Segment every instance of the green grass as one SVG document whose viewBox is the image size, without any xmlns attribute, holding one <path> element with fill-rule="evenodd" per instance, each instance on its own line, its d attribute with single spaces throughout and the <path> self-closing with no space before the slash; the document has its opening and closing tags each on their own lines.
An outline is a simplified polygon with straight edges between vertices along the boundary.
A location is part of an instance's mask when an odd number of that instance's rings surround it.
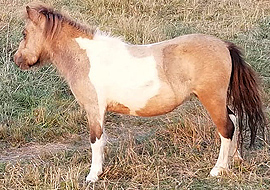
<svg viewBox="0 0 270 190">
<path fill-rule="evenodd" d="M 24 72 L 19 70 L 12 61 L 14 53 L 22 37 L 21 33 L 24 23 L 20 15 L 23 5 L 29 2 L 28 0 L 19 1 L 18 0 L 0 1 L 0 65 L 0 189 L 270 189 L 270 162 L 269 143 L 253 151 L 244 150 L 245 161 L 241 164 L 233 163 L 229 172 L 218 178 L 212 178 L 208 175 L 217 158 L 220 144 L 216 131 L 207 113 L 198 101 L 194 98 L 174 112 L 164 116 L 151 118 L 140 118 L 115 114 L 106 114 L 106 128 L 110 139 L 106 148 L 104 172 L 101 176 L 101 180 L 94 185 L 85 183 L 85 177 L 89 171 L 91 154 L 87 139 L 88 133 L 85 113 L 80 109 L 66 83 L 57 73 L 54 67 L 49 65 L 38 70 Z M 269 0 L 253 1 L 236 1 L 232 0 L 224 1 L 197 0 L 185 1 L 147 0 L 143 1 L 127 0 L 46 0 L 46 2 L 67 13 L 76 20 L 91 25 L 96 25 L 102 30 L 116 36 L 120 36 L 128 42 L 138 44 L 145 44 L 170 39 L 177 36 L 192 33 L 202 33 L 214 35 L 222 39 L 234 42 L 244 50 L 248 62 L 258 73 L 261 79 L 264 92 L 264 106 L 269 120 L 270 114 L 270 6 Z M 69 147 L 62 150 L 47 150 L 43 147 L 49 143 L 54 144 L 61 143 Z M 12 154 L 29 153 L 30 149 L 37 151 L 33 158 L 29 155 L 19 159 Z M 1 160 L 5 156 L 11 160 Z"/>
</svg>

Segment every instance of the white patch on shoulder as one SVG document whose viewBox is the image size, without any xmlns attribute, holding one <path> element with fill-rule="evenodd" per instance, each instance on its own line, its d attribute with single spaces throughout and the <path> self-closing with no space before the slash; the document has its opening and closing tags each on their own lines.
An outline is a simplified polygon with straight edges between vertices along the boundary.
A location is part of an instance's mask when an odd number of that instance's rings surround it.
<svg viewBox="0 0 270 190">
<path fill-rule="evenodd" d="M 153 56 L 142 57 L 140 58 L 132 56 L 126 48 L 128 45 L 117 38 L 96 34 L 92 40 L 80 37 L 75 39 L 78 44 L 79 44 L 80 48 L 86 50 L 86 52 L 90 62 L 90 70 L 89 77 L 97 92 L 98 96 L 99 106 L 105 106 L 111 102 L 117 102 L 124 105 L 130 109 L 133 114 L 145 106 L 148 100 L 158 94 L 161 85 L 156 66 L 156 62 Z"/>
</svg>

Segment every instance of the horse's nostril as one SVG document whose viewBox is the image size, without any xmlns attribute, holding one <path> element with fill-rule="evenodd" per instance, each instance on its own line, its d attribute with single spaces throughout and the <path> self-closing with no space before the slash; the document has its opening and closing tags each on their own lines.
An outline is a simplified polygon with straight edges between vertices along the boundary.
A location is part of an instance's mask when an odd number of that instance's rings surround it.
<svg viewBox="0 0 270 190">
<path fill-rule="evenodd" d="M 21 53 L 16 52 L 14 56 L 14 61 L 19 67 L 19 62 L 22 62 L 22 57 Z"/>
</svg>

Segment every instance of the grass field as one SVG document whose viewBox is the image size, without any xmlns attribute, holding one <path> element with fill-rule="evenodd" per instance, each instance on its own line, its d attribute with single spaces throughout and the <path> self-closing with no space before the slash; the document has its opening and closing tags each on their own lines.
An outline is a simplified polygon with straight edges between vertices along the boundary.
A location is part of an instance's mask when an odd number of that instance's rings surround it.
<svg viewBox="0 0 270 190">
<path fill-rule="evenodd" d="M 21 72 L 14 64 L 12 60 L 15 52 L 22 37 L 21 32 L 24 25 L 21 15 L 23 6 L 31 1 L 25 0 L 0 0 L 0 156 L 0 189 L 161 189 L 270 189 L 270 145 L 265 143 L 260 136 L 257 141 L 258 147 L 254 150 L 247 150 L 248 140 L 244 142 L 244 163 L 232 163 L 228 172 L 217 178 L 210 177 L 209 172 L 217 160 L 220 143 L 216 130 L 207 113 L 200 103 L 194 97 L 172 113 L 160 117 L 142 118 L 121 115 L 110 113 L 106 115 L 106 127 L 109 138 L 105 153 L 104 172 L 96 184 L 85 184 L 85 178 L 89 171 L 91 160 L 91 154 L 85 113 L 80 109 L 66 83 L 57 73 L 54 67 L 50 65 L 34 71 Z M 247 62 L 259 73 L 264 92 L 263 96 L 265 111 L 269 121 L 270 113 L 270 0 L 219 0 L 215 1 L 209 0 L 91 0 L 43 0 L 47 3 L 67 13 L 76 20 L 90 25 L 94 25 L 114 36 L 120 36 L 130 43 L 145 44 L 170 39 L 177 36 L 192 33 L 202 33 L 214 35 L 224 40 L 232 41 L 242 48 L 245 53 Z"/>
</svg>

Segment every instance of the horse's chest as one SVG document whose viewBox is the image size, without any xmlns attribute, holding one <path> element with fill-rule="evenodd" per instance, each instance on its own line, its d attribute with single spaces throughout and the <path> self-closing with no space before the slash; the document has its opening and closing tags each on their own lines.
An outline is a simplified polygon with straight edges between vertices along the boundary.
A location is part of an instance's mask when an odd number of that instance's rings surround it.
<svg viewBox="0 0 270 190">
<path fill-rule="evenodd" d="M 160 85 L 160 80 L 158 76 L 158 72 L 156 67 L 155 60 L 151 57 L 140 58 L 140 59 L 131 57 L 126 55 L 119 57 L 113 57 L 109 60 L 99 58 L 99 61 L 92 61 L 89 77 L 91 81 L 95 87 L 97 91 L 98 96 L 102 99 L 106 100 L 106 104 L 115 103 L 120 104 L 124 106 L 129 108 L 131 112 L 143 108 L 146 104 L 148 100 L 155 96 L 159 93 Z"/>
</svg>

